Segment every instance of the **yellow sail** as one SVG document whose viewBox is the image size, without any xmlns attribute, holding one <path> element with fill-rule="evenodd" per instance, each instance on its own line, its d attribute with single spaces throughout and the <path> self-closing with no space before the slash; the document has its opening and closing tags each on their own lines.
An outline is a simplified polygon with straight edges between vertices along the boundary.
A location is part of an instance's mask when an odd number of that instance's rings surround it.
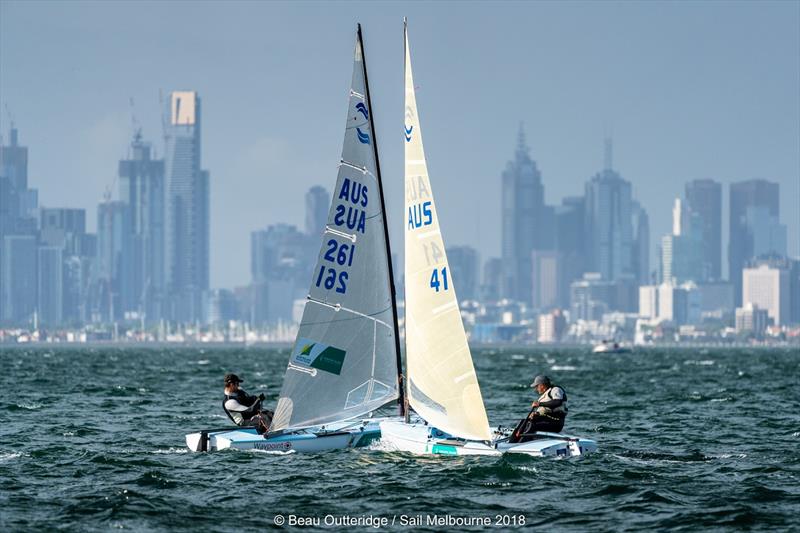
<svg viewBox="0 0 800 533">
<path fill-rule="evenodd" d="M 406 28 L 405 37 L 405 316 L 407 359 L 407 388 L 410 406 L 430 424 L 457 437 L 478 440 L 487 440 L 491 438 L 487 417 L 460 314 L 454 282 L 447 260 L 424 153 L 416 102 L 407 32 Z"/>
</svg>

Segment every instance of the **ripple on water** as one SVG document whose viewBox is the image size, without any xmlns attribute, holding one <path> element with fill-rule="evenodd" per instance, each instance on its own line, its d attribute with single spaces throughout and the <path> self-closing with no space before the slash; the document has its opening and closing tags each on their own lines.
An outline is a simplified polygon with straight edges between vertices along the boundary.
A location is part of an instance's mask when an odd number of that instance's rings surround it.
<svg viewBox="0 0 800 533">
<path fill-rule="evenodd" d="M 312 455 L 264 451 L 197 454 L 184 447 L 184 433 L 228 424 L 219 401 L 220 373 L 232 367 L 252 385 L 279 391 L 289 351 L 264 348 L 185 349 L 97 347 L 53 349 L 46 359 L 38 349 L 0 351 L 0 364 L 13 370 L 14 386 L 0 387 L 0 411 L 6 415 L 0 430 L 0 503 L 6 530 L 106 530 L 117 527 L 135 530 L 221 530 L 220 517 L 236 517 L 230 528 L 252 532 L 271 527 L 272 512 L 361 515 L 368 511 L 378 515 L 433 513 L 466 516 L 524 513 L 528 524 L 571 531 L 696 530 L 702 528 L 754 528 L 793 529 L 800 514 L 797 443 L 800 432 L 797 415 L 792 409 L 773 410 L 765 419 L 742 411 L 740 397 L 758 405 L 790 405 L 796 390 L 797 356 L 788 350 L 721 351 L 710 347 L 706 353 L 656 349 L 604 358 L 592 357 L 585 348 L 472 350 L 491 424 L 507 424 L 531 403 L 530 376 L 545 369 L 570 395 L 569 433 L 597 439 L 602 452 L 573 461 L 553 461 L 524 457 L 421 457 L 391 451 L 376 442 L 368 449 Z M 22 398 L 12 393 L 20 389 L 47 394 Z M 765 438 L 749 438 L 756 431 Z"/>
</svg>

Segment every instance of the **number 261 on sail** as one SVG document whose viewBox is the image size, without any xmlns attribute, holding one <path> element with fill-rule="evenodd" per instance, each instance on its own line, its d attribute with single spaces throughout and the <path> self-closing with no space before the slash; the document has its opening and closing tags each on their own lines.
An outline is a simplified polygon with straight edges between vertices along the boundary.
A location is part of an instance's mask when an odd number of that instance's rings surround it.
<svg viewBox="0 0 800 533">
<path fill-rule="evenodd" d="M 346 283 L 349 277 L 347 271 L 341 271 L 337 273 L 336 269 L 321 265 L 314 284 L 318 287 L 324 286 L 324 288 L 329 290 L 335 287 L 336 292 L 344 294 L 346 291 Z"/>
</svg>

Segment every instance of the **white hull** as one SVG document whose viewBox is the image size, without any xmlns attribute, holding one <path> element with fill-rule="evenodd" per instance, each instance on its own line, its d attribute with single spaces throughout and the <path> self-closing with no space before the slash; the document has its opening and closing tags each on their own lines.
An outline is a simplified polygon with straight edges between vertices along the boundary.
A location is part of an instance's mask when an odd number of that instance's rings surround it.
<svg viewBox="0 0 800 533">
<path fill-rule="evenodd" d="M 186 443 L 191 451 L 217 451 L 226 449 L 249 450 L 258 450 L 280 452 L 315 453 L 331 450 L 366 446 L 380 438 L 379 419 L 369 419 L 357 424 L 351 422 L 339 424 L 339 427 L 329 425 L 324 428 L 310 428 L 268 437 L 258 434 L 255 428 L 238 428 L 204 431 L 186 435 Z"/>
<path fill-rule="evenodd" d="M 571 457 L 580 456 L 597 451 L 597 444 L 594 440 L 552 433 L 537 433 L 541 438 L 522 443 L 508 443 L 506 434 L 497 434 L 492 441 L 474 441 L 454 438 L 421 422 L 407 423 L 396 420 L 387 420 L 380 423 L 382 449 L 408 452 L 423 455 L 501 455 L 507 453 L 522 454 L 538 457 Z"/>
<path fill-rule="evenodd" d="M 632 350 L 625 346 L 611 344 L 609 343 L 603 343 L 597 345 L 592 349 L 592 353 L 609 353 L 613 354 L 628 353 Z"/>
</svg>

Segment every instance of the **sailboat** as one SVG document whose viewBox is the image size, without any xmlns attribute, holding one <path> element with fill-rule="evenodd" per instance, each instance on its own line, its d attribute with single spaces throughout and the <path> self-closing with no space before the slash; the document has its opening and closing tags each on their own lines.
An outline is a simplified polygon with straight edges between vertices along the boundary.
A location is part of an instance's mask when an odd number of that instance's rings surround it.
<svg viewBox="0 0 800 533">
<path fill-rule="evenodd" d="M 449 268 L 424 152 L 411 65 L 407 26 L 404 22 L 405 61 L 405 298 L 406 386 L 409 404 L 417 416 L 380 422 L 383 448 L 423 454 L 468 455 L 499 455 L 505 453 L 521 453 L 536 456 L 576 456 L 596 450 L 596 443 L 588 439 L 548 433 L 538 433 L 535 439 L 524 443 L 509 443 L 510 430 L 491 431 L 460 313 L 454 282 Z"/>
<path fill-rule="evenodd" d="M 253 428 L 238 427 L 197 432 L 186 436 L 187 445 L 194 451 L 218 450 L 227 448 L 306 452 L 365 446 L 380 436 L 379 418 L 365 418 L 378 409 L 393 402 L 404 403 L 400 372 L 401 366 L 396 302 L 383 191 L 361 29 L 359 24 L 355 48 L 354 64 L 343 147 L 334 194 L 297 336 L 291 352 L 270 431 L 262 436 Z"/>
</svg>

